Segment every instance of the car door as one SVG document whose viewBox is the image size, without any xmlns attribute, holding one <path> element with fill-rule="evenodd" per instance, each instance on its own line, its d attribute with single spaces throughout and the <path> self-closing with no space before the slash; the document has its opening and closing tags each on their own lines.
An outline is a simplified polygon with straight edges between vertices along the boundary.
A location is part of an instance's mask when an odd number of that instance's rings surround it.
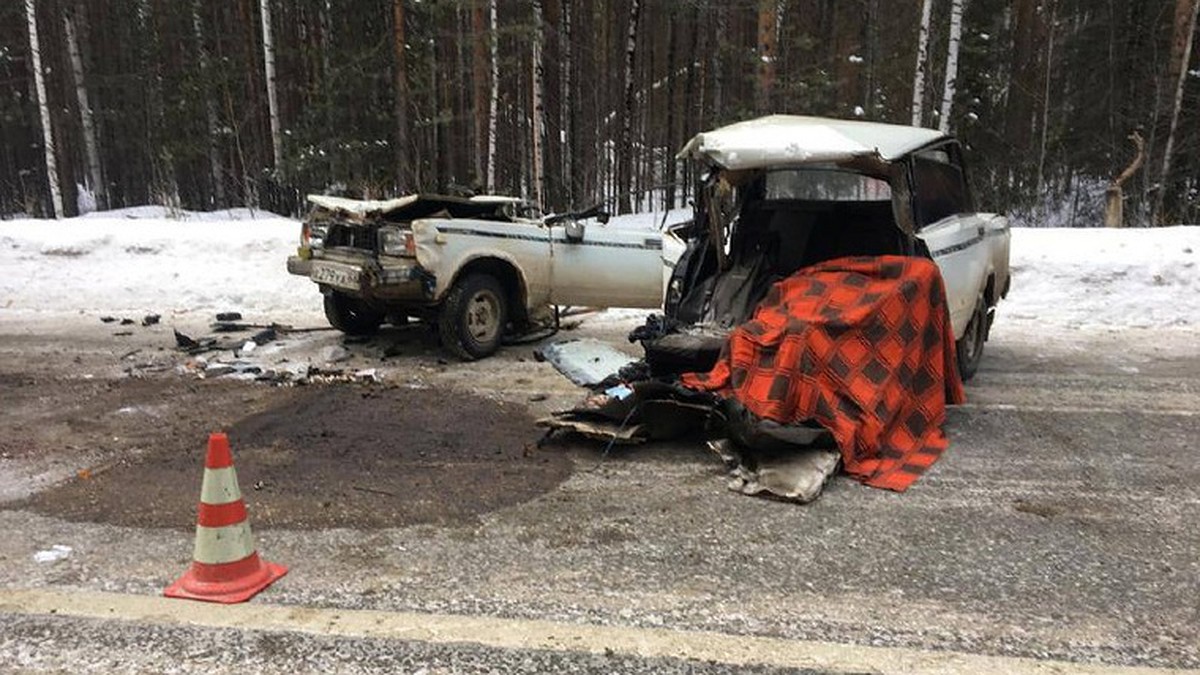
<svg viewBox="0 0 1200 675">
<path fill-rule="evenodd" d="M 954 334 L 958 338 L 965 330 L 985 283 L 988 263 L 985 222 L 974 210 L 956 145 L 945 145 L 913 154 L 911 162 L 917 235 L 926 245 L 943 276 Z"/>
<path fill-rule="evenodd" d="M 556 224 L 550 227 L 551 249 L 551 297 L 554 304 L 566 306 L 661 308 L 663 291 L 662 235 L 659 231 L 610 227 L 592 222 L 582 228 L 582 236 L 568 238 L 566 224 Z"/>
</svg>

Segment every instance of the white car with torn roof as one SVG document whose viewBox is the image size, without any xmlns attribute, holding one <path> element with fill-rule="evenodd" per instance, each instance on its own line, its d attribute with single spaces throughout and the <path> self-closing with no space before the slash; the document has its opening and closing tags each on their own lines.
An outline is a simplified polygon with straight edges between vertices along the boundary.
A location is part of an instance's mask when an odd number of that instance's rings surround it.
<svg viewBox="0 0 1200 675">
<path fill-rule="evenodd" d="M 386 321 L 400 322 L 414 316 L 436 325 L 444 348 L 469 361 L 495 353 L 505 335 L 518 334 L 552 317 L 552 306 L 660 308 L 664 281 L 661 233 L 605 227 L 608 215 L 598 209 L 544 217 L 536 206 L 517 198 L 498 196 L 464 197 L 416 194 L 389 200 L 373 201 L 314 195 L 307 198 L 313 207 L 303 223 L 300 246 L 287 263 L 288 271 L 314 280 L 324 297 L 324 311 L 332 326 L 348 334 L 372 334 Z"/>
<path fill-rule="evenodd" d="M 678 155 L 699 164 L 694 220 L 669 230 L 667 250 L 684 249 L 666 286 L 665 319 L 634 331 L 646 349 L 648 362 L 659 372 L 707 371 L 714 364 L 731 328 L 748 320 L 772 283 L 811 265 L 845 256 L 916 255 L 934 259 L 943 277 L 962 379 L 970 379 L 977 370 L 997 305 L 1009 290 L 1009 224 L 1003 215 L 977 212 L 962 148 L 954 137 L 936 130 L 889 124 L 774 114 L 697 134 Z"/>
</svg>

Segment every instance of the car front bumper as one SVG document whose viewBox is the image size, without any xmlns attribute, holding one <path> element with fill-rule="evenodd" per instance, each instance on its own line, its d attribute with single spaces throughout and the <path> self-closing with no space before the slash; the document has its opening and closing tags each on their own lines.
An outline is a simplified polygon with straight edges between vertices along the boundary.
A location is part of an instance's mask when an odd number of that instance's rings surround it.
<svg viewBox="0 0 1200 675">
<path fill-rule="evenodd" d="M 357 259 L 347 256 L 311 258 L 306 259 L 299 256 L 290 256 L 287 261 L 288 273 L 308 277 L 325 291 L 329 290 L 368 300 L 406 301 L 427 304 L 433 301 L 434 278 L 414 261 L 381 261 L 367 258 Z"/>
</svg>

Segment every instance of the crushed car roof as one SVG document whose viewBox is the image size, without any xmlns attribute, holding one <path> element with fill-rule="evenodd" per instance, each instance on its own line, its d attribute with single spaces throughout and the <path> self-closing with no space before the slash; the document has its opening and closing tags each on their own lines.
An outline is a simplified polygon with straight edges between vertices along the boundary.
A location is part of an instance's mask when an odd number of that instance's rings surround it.
<svg viewBox="0 0 1200 675">
<path fill-rule="evenodd" d="M 388 200 L 362 200 L 333 196 L 312 194 L 307 196 L 307 200 L 314 205 L 326 209 L 358 215 L 365 215 L 375 213 L 387 213 L 398 210 L 413 204 L 420 200 L 450 202 L 486 204 L 520 203 L 524 200 L 514 197 L 494 195 L 480 195 L 467 198 L 427 194 L 412 194 Z"/>
<path fill-rule="evenodd" d="M 792 115 L 771 115 L 730 125 L 695 135 L 680 151 L 678 158 L 692 157 L 731 170 L 756 169 L 781 165 L 841 161 L 860 156 L 876 154 L 885 161 L 891 161 L 933 142 L 949 136 L 937 130 L 892 124 Z"/>
</svg>

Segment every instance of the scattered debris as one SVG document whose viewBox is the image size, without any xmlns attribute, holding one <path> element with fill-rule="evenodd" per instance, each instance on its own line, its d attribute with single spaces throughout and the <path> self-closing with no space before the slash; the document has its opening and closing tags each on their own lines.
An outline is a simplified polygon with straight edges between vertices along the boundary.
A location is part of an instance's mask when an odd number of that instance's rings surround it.
<svg viewBox="0 0 1200 675">
<path fill-rule="evenodd" d="M 142 320 L 142 326 L 149 326 L 158 324 L 160 322 L 161 316 L 157 314 L 149 314 L 144 316 Z"/>
<path fill-rule="evenodd" d="M 182 350 L 193 355 L 204 352 L 219 349 L 217 340 L 213 338 L 204 338 L 197 340 L 174 329 L 174 334 L 177 347 Z"/>
<path fill-rule="evenodd" d="M 50 563 L 65 559 L 70 556 L 73 549 L 69 546 L 55 544 L 49 549 L 36 552 L 33 557 L 36 562 L 41 563 Z"/>
<path fill-rule="evenodd" d="M 235 369 L 232 365 L 219 363 L 213 363 L 204 367 L 203 372 L 206 377 L 217 377 L 229 374 L 234 373 Z"/>
<path fill-rule="evenodd" d="M 345 361 L 351 358 L 351 352 L 344 347 L 339 345 L 332 345 L 323 349 L 321 353 L 321 358 L 326 362 L 333 363 Z"/>
<path fill-rule="evenodd" d="M 104 323 L 112 323 L 117 321 L 116 317 L 110 316 L 103 316 L 99 319 Z"/>
<path fill-rule="evenodd" d="M 387 491 L 355 485 L 353 485 L 352 489 L 363 492 L 385 496 L 396 497 L 395 493 Z"/>
<path fill-rule="evenodd" d="M 254 327 L 250 324 L 233 322 L 217 322 L 212 324 L 212 331 L 218 333 L 243 332 L 250 330 Z"/>
<path fill-rule="evenodd" d="M 234 312 L 223 312 L 217 313 L 215 317 L 218 322 L 228 322 L 241 321 L 243 318 L 242 313 L 233 311 Z"/>
<path fill-rule="evenodd" d="M 126 318 L 122 318 L 120 321 L 120 325 L 124 326 L 127 325 L 132 325 L 136 322 L 132 319 Z"/>
<path fill-rule="evenodd" d="M 199 346 L 199 342 L 187 335 L 182 333 L 176 329 L 173 330 L 177 347 L 183 349 L 193 349 Z"/>
<path fill-rule="evenodd" d="M 607 343 L 588 338 L 563 341 L 544 346 L 534 352 L 534 357 L 540 361 L 547 361 L 573 382 L 581 386 L 594 387 L 636 360 Z"/>
<path fill-rule="evenodd" d="M 119 331 L 112 334 L 118 337 L 124 337 L 131 336 L 134 334 L 130 331 Z"/>
<path fill-rule="evenodd" d="M 262 330 L 251 337 L 251 341 L 260 346 L 270 343 L 278 339 L 278 330 L 276 326 L 273 325 L 263 330 Z"/>
</svg>

